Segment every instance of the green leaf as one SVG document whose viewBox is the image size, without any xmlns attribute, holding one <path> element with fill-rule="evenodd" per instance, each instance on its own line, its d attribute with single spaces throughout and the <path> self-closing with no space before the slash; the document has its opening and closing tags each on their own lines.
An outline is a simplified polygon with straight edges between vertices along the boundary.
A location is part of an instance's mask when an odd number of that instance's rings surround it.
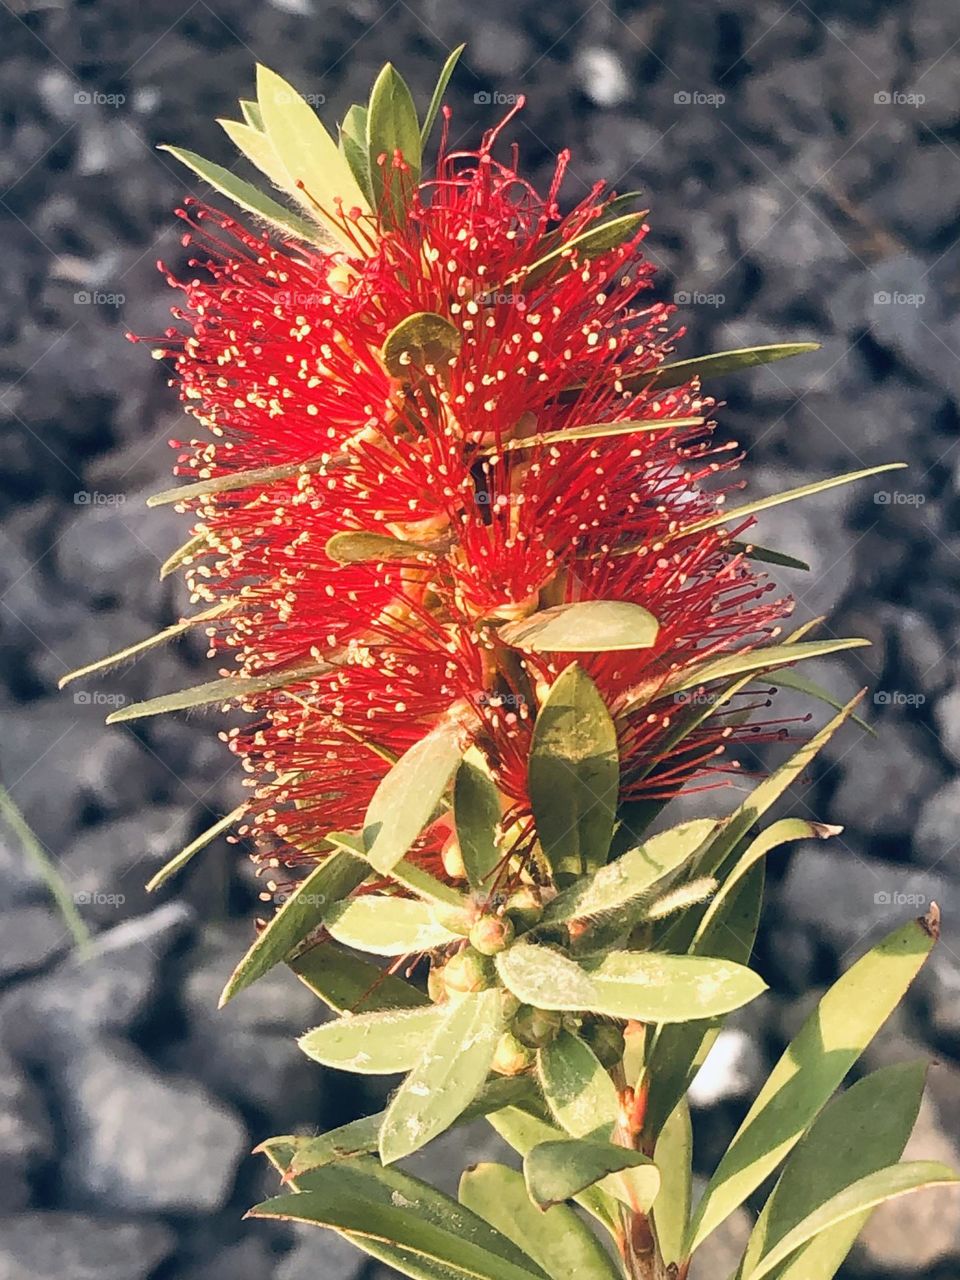
<svg viewBox="0 0 960 1280">
<path fill-rule="evenodd" d="M 622 1280 L 620 1273 L 594 1235 L 568 1206 L 557 1205 L 543 1213 L 532 1205 L 522 1174 L 501 1164 L 483 1163 L 469 1168 L 460 1178 L 459 1200 L 520 1247 L 526 1250 L 553 1280 L 568 1280 L 572 1276 L 586 1280 Z"/>
<path fill-rule="evenodd" d="M 265 1143 L 255 1150 L 266 1153 L 290 1181 L 298 1179 L 305 1190 L 310 1184 L 303 1179 L 312 1170 L 354 1155 L 375 1153 L 378 1149 L 379 1131 L 386 1112 L 382 1111 L 347 1124 L 318 1137 L 301 1136 L 284 1139 L 287 1148 L 281 1159 L 274 1159 L 276 1152 L 266 1150 L 271 1143 Z M 536 1095 L 530 1077 L 492 1078 L 453 1124 L 464 1124 L 508 1107 L 512 1108 L 534 1103 Z"/>
<path fill-rule="evenodd" d="M 174 551 L 162 564 L 159 573 L 160 580 L 164 580 L 189 560 L 191 560 L 208 545 L 208 535 L 205 530 L 192 537 Z"/>
<path fill-rule="evenodd" d="M 577 963 L 551 949 L 521 941 L 496 957 L 497 968 L 504 985 L 522 1001 L 544 1009 L 567 1011 L 591 1011 L 612 1017 L 649 1022 L 680 1022 L 728 1013 L 753 999 L 767 988 L 760 978 L 742 965 L 702 956 L 680 956 L 647 952 L 614 951 L 600 959 L 589 958 Z"/>
<path fill-rule="evenodd" d="M 774 823 L 755 838 L 748 846 L 724 880 L 722 887 L 710 903 L 699 924 L 690 949 L 697 954 L 708 954 L 704 939 L 717 933 L 715 927 L 717 919 L 725 915 L 730 897 L 736 892 L 740 883 L 753 867 L 775 848 L 804 839 L 824 839 L 839 833 L 842 829 L 802 819 L 784 819 Z"/>
<path fill-rule="evenodd" d="M 368 862 L 382 874 L 389 874 L 405 855 L 433 815 L 463 754 L 463 730 L 455 720 L 447 718 L 407 751 L 381 780 L 369 804 L 364 821 L 363 840 Z"/>
<path fill-rule="evenodd" d="M 341 199 L 344 212 L 356 208 L 369 213 L 368 205 L 347 164 L 333 140 L 313 110 L 295 88 L 267 67 L 257 65 L 257 98 L 265 132 L 277 158 L 287 173 L 286 190 L 304 205 L 348 254 L 355 256 L 359 250 L 337 221 L 337 202 Z"/>
<path fill-rule="evenodd" d="M 556 1039 L 539 1051 L 537 1061 L 537 1073 L 549 1109 L 563 1129 L 574 1137 L 609 1139 L 618 1120 L 619 1106 L 617 1091 L 610 1077 L 594 1053 L 582 1039 L 562 1029 Z"/>
<path fill-rule="evenodd" d="M 787 688 L 799 692 L 825 704 L 836 710 L 842 710 L 844 705 L 842 701 L 834 696 L 815 682 L 808 679 L 800 673 L 790 669 L 783 669 L 778 671 L 774 681 L 777 687 Z M 854 715 L 850 721 L 874 737 L 878 736 L 877 731 L 861 717 Z"/>
<path fill-rule="evenodd" d="M 408 560 L 424 553 L 427 549 L 408 542 L 385 535 L 360 531 L 343 531 L 330 536 L 324 548 L 329 558 L 340 564 Z"/>
<path fill-rule="evenodd" d="M 654 390 L 679 386 L 696 377 L 711 377 L 769 363 L 818 350 L 819 342 L 777 344 L 720 352 L 661 365 L 657 368 L 622 380 L 625 390 L 649 389 Z M 568 399 L 577 395 L 582 389 L 582 384 L 565 389 L 560 398 Z"/>
<path fill-rule="evenodd" d="M 232 998 L 289 956 L 300 942 L 322 921 L 332 905 L 352 892 L 369 875 L 369 867 L 362 861 L 344 851 L 325 858 L 295 889 L 265 927 L 235 969 L 221 995 L 219 1008 L 224 1006 Z"/>
<path fill-rule="evenodd" d="M 469 884 L 475 892 L 489 894 L 493 887 L 492 877 L 502 858 L 496 839 L 501 810 L 498 792 L 488 773 L 467 757 L 459 764 L 454 785 L 454 817 L 457 837 Z"/>
<path fill-rule="evenodd" d="M 383 1168 L 365 1156 L 312 1171 L 309 1190 L 272 1199 L 251 1210 L 248 1216 L 299 1221 L 330 1227 L 376 1258 L 397 1262 L 409 1275 L 432 1278 L 443 1275 L 446 1280 L 545 1280 L 543 1271 L 510 1241 L 468 1209 L 419 1180 L 396 1169 Z"/>
<path fill-rule="evenodd" d="M 449 1127 L 477 1095 L 485 1082 L 502 1027 L 501 994 L 496 988 L 454 999 L 444 1010 L 444 1017 L 425 1049 L 422 1059 L 409 1073 L 388 1107 L 379 1137 L 379 1150 L 383 1164 L 390 1164 L 418 1150 Z"/>
<path fill-rule="evenodd" d="M 918 1161 L 897 1164 L 865 1176 L 834 1195 L 795 1227 L 761 1260 L 751 1275 L 751 1280 L 760 1280 L 797 1250 L 823 1232 L 851 1218 L 855 1218 L 889 1200 L 923 1189 L 960 1183 L 960 1177 L 944 1164 L 931 1161 Z"/>
<path fill-rule="evenodd" d="M 487 1116 L 488 1121 L 498 1135 L 523 1157 L 527 1156 L 532 1149 L 540 1143 L 562 1138 L 563 1131 L 532 1112 L 532 1108 L 521 1109 L 517 1106 L 508 1106 Z M 620 1211 L 616 1200 L 608 1194 L 599 1186 L 594 1186 L 575 1196 L 575 1201 L 598 1221 L 615 1237 L 619 1231 Z"/>
<path fill-rule="evenodd" d="M 365 1013 L 378 1010 L 418 1007 L 429 1003 L 426 995 L 396 975 L 388 973 L 371 962 L 345 951 L 337 943 L 325 941 L 304 951 L 287 962 L 297 977 L 325 1003 L 337 1012 Z"/>
<path fill-rule="evenodd" d="M 423 122 L 420 132 L 421 148 L 425 146 L 442 104 L 442 99 L 457 63 L 466 45 L 461 43 L 449 55 L 442 68 Z"/>
<path fill-rule="evenodd" d="M 489 452 L 505 453 L 587 439 L 604 438 L 639 432 L 670 431 L 679 428 L 704 425 L 706 419 L 695 416 L 669 419 L 647 419 L 588 424 L 576 427 L 538 433 L 527 437 L 517 437 L 505 442 L 498 448 Z"/>
<path fill-rule="evenodd" d="M 376 1012 L 352 1016 L 344 1016 L 309 1031 L 299 1038 L 298 1044 L 307 1056 L 324 1065 L 361 1074 L 387 1074 L 410 1071 L 423 1055 L 425 1047 L 444 1018 L 445 1011 L 441 1006 L 431 1005 L 420 1008 Z"/>
<path fill-rule="evenodd" d="M 386 369 L 393 377 L 408 379 L 412 371 L 420 371 L 429 367 L 446 367 L 459 353 L 462 339 L 459 331 L 448 319 L 433 312 L 416 312 L 407 317 L 393 328 L 383 343 L 381 356 Z"/>
<path fill-rule="evenodd" d="M 506 624 L 498 628 L 498 638 L 507 644 L 536 652 L 597 652 L 620 651 L 651 648 L 655 643 L 659 629 L 659 622 L 649 611 L 638 605 L 623 601 L 594 600 L 561 605 L 539 611 L 520 621 Z"/>
<path fill-rule="evenodd" d="M 261 676 L 232 676 L 208 682 L 142 702 L 128 704 L 111 713 L 106 720 L 107 725 L 213 704 L 222 704 L 279 688 L 309 681 L 325 674 L 332 669 L 329 665 L 315 662 L 304 666 L 274 671 Z"/>
<path fill-rule="evenodd" d="M 198 624 L 209 621 L 226 612 L 235 602 L 229 600 L 170 626 L 151 636 L 124 649 L 70 672 L 59 679 L 57 689 L 62 689 L 68 684 L 78 679 L 125 662 L 150 649 L 180 636 Z"/>
<path fill-rule="evenodd" d="M 504 285 L 521 282 L 525 288 L 529 288 L 540 281 L 559 265 L 571 266 L 604 254 L 616 248 L 632 236 L 643 224 L 645 214 L 641 212 L 628 214 L 602 221 L 585 231 L 563 242 L 559 246 L 504 281 Z"/>
<path fill-rule="evenodd" d="M 682 866 L 717 829 L 719 823 L 710 819 L 698 819 L 683 823 L 651 838 L 590 875 L 581 877 L 549 903 L 543 915 L 543 923 L 572 920 L 615 912 L 649 892 L 656 883 Z"/>
<path fill-rule="evenodd" d="M 194 152 L 174 146 L 165 145 L 158 148 L 169 153 L 241 208 L 261 218 L 285 234 L 308 243 L 323 243 L 327 233 L 316 222 L 309 222 L 284 207 L 223 167 L 205 159 Z"/>
<path fill-rule="evenodd" d="M 555 876 L 576 876 L 604 865 L 613 831 L 619 785 L 619 763 L 615 725 L 600 694 L 586 673 L 575 663 L 567 667 L 553 683 L 538 712 L 534 728 L 528 770 L 529 793 L 539 840 Z"/>
<path fill-rule="evenodd" d="M 868 646 L 870 642 L 860 637 L 836 640 L 787 643 L 767 646 L 757 649 L 708 660 L 697 666 L 684 668 L 662 679 L 650 680 L 629 690 L 625 696 L 625 710 L 633 711 L 651 701 L 679 694 L 716 680 L 724 680 L 749 673 L 765 673 L 786 665 L 851 649 Z"/>
<path fill-rule="evenodd" d="M 289 179 L 284 166 L 277 156 L 270 139 L 265 133 L 244 123 L 219 118 L 218 123 L 240 152 L 273 183 L 282 189 L 286 189 Z"/>
<path fill-rule="evenodd" d="M 230 473 L 206 479 L 151 495 L 146 501 L 147 507 L 153 508 L 218 493 L 254 487 L 258 489 L 275 482 L 313 473 L 319 470 L 324 463 L 318 459 Z"/>
<path fill-rule="evenodd" d="M 655 1145 L 653 1161 L 661 1176 L 661 1187 L 653 1206 L 654 1225 L 660 1253 L 666 1263 L 680 1264 L 683 1257 L 683 1246 L 689 1220 L 692 1186 L 692 1130 L 689 1106 L 683 1098 L 666 1121 Z"/>
<path fill-rule="evenodd" d="M 145 887 L 148 892 L 152 892 L 159 888 L 188 864 L 196 854 L 201 851 L 221 835 L 228 831 L 241 819 L 248 809 L 248 802 L 245 802 L 209 827 L 172 858 L 147 882 Z"/>
<path fill-rule="evenodd" d="M 371 182 L 366 138 L 367 134 L 367 107 L 354 103 L 346 113 L 340 125 L 339 148 L 346 161 L 355 180 L 372 208 L 375 203 Z"/>
<path fill-rule="evenodd" d="M 716 1038 L 722 1018 L 662 1025 L 658 1027 L 649 1048 L 647 1074 L 650 1084 L 644 1128 L 645 1140 L 657 1139 L 671 1114 L 685 1094 Z M 715 916 L 711 928 L 697 941 L 697 948 L 706 954 L 744 964 L 749 961 L 758 927 L 764 887 L 764 867 L 760 863 L 740 884 L 735 892 L 725 900 L 724 910 Z"/>
<path fill-rule="evenodd" d="M 805 485 L 744 504 L 738 507 L 727 509 L 717 514 L 678 528 L 667 537 L 674 539 L 700 533 L 733 520 L 739 520 L 785 503 L 889 471 L 905 468 L 909 464 L 897 462 L 864 469 Z"/>
<path fill-rule="evenodd" d="M 469 907 L 465 896 L 415 863 L 403 858 L 390 870 L 390 877 L 399 884 L 409 889 L 422 899 L 440 908 L 449 908 L 456 913 Z M 333 846 L 344 849 L 361 857 L 366 857 L 362 835 L 358 833 L 329 832 L 325 838 Z"/>
<path fill-rule="evenodd" d="M 325 927 L 338 942 L 372 954 L 386 956 L 405 956 L 428 951 L 459 941 L 458 936 L 440 923 L 428 904 L 418 901 L 385 894 L 365 894 L 333 906 L 324 916 Z M 365 874 L 370 869 L 364 864 Z"/>
<path fill-rule="evenodd" d="M 810 571 L 810 565 L 800 559 L 774 549 L 760 546 L 751 542 L 733 541 L 728 544 L 728 550 L 741 552 L 752 560 L 805 571 Z"/>
<path fill-rule="evenodd" d="M 698 873 L 711 875 L 717 872 L 755 824 L 806 770 L 821 751 L 852 714 L 860 699 L 858 694 L 835 717 L 807 742 L 787 761 L 761 782 L 725 821 L 717 835 L 704 849 L 697 863 Z M 789 645 L 795 650 L 806 646 Z"/>
<path fill-rule="evenodd" d="M 925 1063 L 894 1064 L 866 1076 L 830 1103 L 824 1110 L 790 1156 L 755 1225 L 741 1263 L 740 1280 L 749 1280 L 760 1259 L 824 1202 L 855 1181 L 899 1161 L 917 1118 L 923 1093 L 926 1071 Z M 865 1214 L 827 1232 L 834 1270 L 838 1269 L 869 1215 Z"/>
<path fill-rule="evenodd" d="M 524 1161 L 524 1175 L 530 1198 L 542 1209 L 561 1203 L 600 1182 L 612 1174 L 628 1170 L 635 1209 L 648 1212 L 660 1188 L 661 1180 L 659 1172 L 651 1159 L 632 1149 L 606 1142 L 588 1139 L 551 1141 L 535 1146 Z"/>
<path fill-rule="evenodd" d="M 763 1182 L 799 1140 L 900 1000 L 933 947 L 938 928 L 939 912 L 924 920 L 912 921 L 892 933 L 864 956 L 831 987 L 779 1061 L 744 1120 L 710 1182 L 691 1225 L 687 1251 L 691 1252 Z"/>
<path fill-rule="evenodd" d="M 387 226 L 402 226 L 406 219 L 407 204 L 420 179 L 421 165 L 421 142 L 418 118 L 410 89 L 389 61 L 381 70 L 371 92 L 367 117 L 367 145 L 369 168 L 376 207 Z M 401 154 L 410 171 L 406 173 L 394 167 L 395 152 Z"/>
</svg>

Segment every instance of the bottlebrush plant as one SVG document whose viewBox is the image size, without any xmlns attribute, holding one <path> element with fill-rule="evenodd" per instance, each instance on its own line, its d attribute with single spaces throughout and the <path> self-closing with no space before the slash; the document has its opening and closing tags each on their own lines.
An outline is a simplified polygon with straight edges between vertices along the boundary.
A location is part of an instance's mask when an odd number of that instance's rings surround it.
<svg viewBox="0 0 960 1280">
<path fill-rule="evenodd" d="M 170 151 L 252 217 L 245 222 L 192 199 L 180 213 L 194 254 L 176 321 L 159 347 L 200 434 L 178 445 L 182 485 L 153 499 L 191 513 L 192 534 L 161 571 L 184 570 L 197 613 L 83 674 L 202 626 L 222 667 L 217 680 L 113 712 L 111 722 L 216 704 L 249 713 L 224 736 L 250 776 L 248 802 L 191 844 L 152 881 L 154 887 L 229 827 L 251 842 L 275 911 L 231 976 L 223 1001 L 285 962 L 332 1013 L 299 1042 L 313 1061 L 352 1072 L 405 1075 L 385 1111 L 323 1135 L 272 1137 L 260 1148 L 282 1174 L 281 1193 L 250 1213 L 331 1227 L 373 1256 L 420 1280 L 683 1280 L 698 1247 L 780 1168 L 748 1242 L 735 1280 L 822 1280 L 835 1275 L 872 1208 L 886 1200 L 955 1177 L 939 1163 L 899 1162 L 920 1103 L 925 1070 L 912 1062 L 872 1073 L 829 1101 L 905 991 L 937 940 L 938 911 L 903 925 L 857 961 L 824 996 L 763 1087 L 693 1209 L 688 1091 L 726 1016 L 765 990 L 748 964 L 759 922 L 766 855 L 780 845 L 837 831 L 804 818 L 761 821 L 854 711 L 852 701 L 727 815 L 667 826 L 661 810 L 687 785 L 715 785 L 730 744 L 783 731 L 749 719 L 770 681 L 814 692 L 794 664 L 867 643 L 784 632 L 792 602 L 777 596 L 757 564 L 804 565 L 747 537 L 761 509 L 887 469 L 872 468 L 740 505 L 728 503 L 738 448 L 718 441 L 700 378 L 809 351 L 806 342 L 673 361 L 672 307 L 652 301 L 644 212 L 597 186 L 568 214 L 557 204 L 566 153 L 545 196 L 519 175 L 516 150 L 499 160 L 501 124 L 472 152 L 450 147 L 447 110 L 433 171 L 422 160 L 458 50 L 448 61 L 422 124 L 405 81 L 387 64 L 366 105 L 349 108 L 336 144 L 297 90 L 261 66 L 254 100 L 222 128 L 289 204 L 188 151 Z M 450 1127 L 483 1115 L 520 1156 L 523 1171 L 490 1162 L 466 1170 L 457 1203 L 397 1165 Z"/>
</svg>

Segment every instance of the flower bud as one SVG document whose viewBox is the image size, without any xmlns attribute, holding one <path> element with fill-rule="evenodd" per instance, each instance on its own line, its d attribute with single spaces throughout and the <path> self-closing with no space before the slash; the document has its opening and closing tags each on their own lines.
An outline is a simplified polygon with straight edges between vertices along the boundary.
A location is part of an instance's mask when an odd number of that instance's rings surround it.
<svg viewBox="0 0 960 1280">
<path fill-rule="evenodd" d="M 488 915 L 483 917 L 474 924 L 469 935 L 470 942 L 474 948 L 484 956 L 493 956 L 507 948 L 513 940 L 515 933 L 513 922 L 507 916 L 501 917 Z"/>
<path fill-rule="evenodd" d="M 622 1061 L 625 1049 L 625 1041 L 622 1029 L 612 1021 L 592 1020 L 584 1023 L 580 1033 L 583 1040 L 588 1044 L 604 1067 L 609 1068 Z"/>
<path fill-rule="evenodd" d="M 504 911 L 509 915 L 515 926 L 517 932 L 523 932 L 533 927 L 541 918 L 543 911 L 543 906 L 539 892 L 533 886 L 521 886 L 507 900 Z"/>
<path fill-rule="evenodd" d="M 491 1071 L 504 1076 L 516 1076 L 529 1068 L 535 1059 L 534 1051 L 522 1044 L 518 1038 L 509 1031 L 502 1035 L 496 1047 L 491 1065 Z"/>
<path fill-rule="evenodd" d="M 561 1012 L 541 1010 L 529 1005 L 522 1005 L 513 1019 L 511 1030 L 521 1043 L 532 1049 L 544 1047 L 555 1039 L 561 1027 L 562 1017 Z"/>
<path fill-rule="evenodd" d="M 471 946 L 467 946 L 451 958 L 441 971 L 446 992 L 469 993 L 485 990 L 494 984 L 495 976 L 491 961 Z"/>
<path fill-rule="evenodd" d="M 431 966 L 427 980 L 427 991 L 430 998 L 433 1003 L 440 1003 L 445 1000 L 447 995 L 444 977 L 443 970 L 437 967 Z"/>
</svg>

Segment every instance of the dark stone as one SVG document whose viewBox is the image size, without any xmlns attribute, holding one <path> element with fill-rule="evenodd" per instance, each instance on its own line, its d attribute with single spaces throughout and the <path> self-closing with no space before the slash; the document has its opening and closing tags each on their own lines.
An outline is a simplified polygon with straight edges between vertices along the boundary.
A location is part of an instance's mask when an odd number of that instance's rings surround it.
<svg viewBox="0 0 960 1280">
<path fill-rule="evenodd" d="M 51 909 L 40 904 L 0 913 L 0 936 L 2 943 L 0 950 L 0 982 L 19 974 L 27 974 L 42 968 L 70 943 L 69 932 L 62 918 Z"/>
</svg>

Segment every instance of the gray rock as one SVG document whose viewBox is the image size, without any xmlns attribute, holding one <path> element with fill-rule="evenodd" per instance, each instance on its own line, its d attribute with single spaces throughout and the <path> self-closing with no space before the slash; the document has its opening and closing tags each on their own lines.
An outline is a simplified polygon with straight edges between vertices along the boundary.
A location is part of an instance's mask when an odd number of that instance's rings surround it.
<svg viewBox="0 0 960 1280">
<path fill-rule="evenodd" d="M 937 1041 L 947 1043 L 954 1051 L 960 1044 L 960 956 L 948 946 L 938 946 L 933 951 L 917 977 L 913 990 L 916 996 L 922 1002 L 929 1025 Z"/>
<path fill-rule="evenodd" d="M 929 751 L 930 737 L 925 728 L 889 718 L 883 721 L 876 737 L 862 736 L 855 752 L 845 756 L 843 778 L 831 802 L 830 819 L 863 833 L 905 839 L 912 835 L 920 805 L 943 781 L 943 774 Z M 892 698 L 903 691 L 876 691 L 874 697 Z M 902 714 L 918 714 L 919 708 L 907 706 L 901 709 Z"/>
<path fill-rule="evenodd" d="M 762 1084 L 766 1074 L 766 1063 L 754 1038 L 745 1029 L 734 1027 L 722 1029 L 692 1084 L 688 1095 L 693 1107 L 703 1109 L 713 1107 L 725 1101 L 754 1096 Z"/>
<path fill-rule="evenodd" d="M 897 165 L 890 180 L 880 185 L 874 198 L 870 201 L 871 211 L 882 224 L 896 230 L 912 244 L 925 244 L 934 238 L 940 230 L 953 224 L 960 209 L 960 196 L 955 183 L 950 181 L 953 159 L 938 141 L 932 140 L 930 146 L 908 148 L 902 163 Z M 925 192 L 922 200 L 917 199 L 917 191 Z"/>
<path fill-rule="evenodd" d="M 325 1280 L 353 1280 L 367 1263 L 366 1255 L 334 1232 L 303 1227 L 297 1229 L 297 1244 L 293 1251 L 281 1262 L 276 1271 L 274 1280 L 316 1280 L 320 1275 Z"/>
<path fill-rule="evenodd" d="M 118 1042 L 105 1042 L 82 1049 L 61 1066 L 57 1082 L 68 1138 L 62 1173 L 65 1196 L 71 1205 L 145 1214 L 162 1213 L 203 1216 L 222 1208 L 229 1196 L 239 1161 L 248 1147 L 248 1134 L 235 1114 L 190 1080 L 159 1075 L 136 1051 Z"/>
<path fill-rule="evenodd" d="M 181 904 L 171 904 L 100 934 L 87 954 L 75 952 L 48 976 L 17 985 L 0 1005 L 4 1041 L 18 1056 L 41 1064 L 61 1060 L 72 1053 L 78 1041 L 93 1039 L 104 1033 L 126 1033 L 151 1007 L 157 991 L 160 967 L 171 949 L 188 930 L 193 914 Z"/>
<path fill-rule="evenodd" d="M 31 1179 L 53 1156 L 55 1147 L 54 1136 L 46 1103 L 40 1092 L 5 1053 L 0 1053 L 0 1200 L 7 1214 L 28 1207 L 31 1197 Z"/>
<path fill-rule="evenodd" d="M 727 1276 L 736 1270 L 753 1226 L 751 1215 L 743 1208 L 738 1208 L 711 1235 L 695 1253 L 688 1275 L 688 1280 L 714 1280 L 718 1276 Z"/>
<path fill-rule="evenodd" d="M 261 1238 L 263 1222 L 253 1223 L 259 1234 L 234 1245 L 217 1248 L 214 1255 L 196 1263 L 188 1263 L 178 1271 L 177 1280 L 268 1280 L 277 1280 L 279 1273 L 274 1270 L 276 1255 Z M 311 1280 L 318 1280 L 316 1269 Z"/>
<path fill-rule="evenodd" d="M 167 1226 L 147 1221 L 110 1221 L 66 1212 L 36 1212 L 0 1218 L 0 1280 L 93 1280 L 146 1280 L 173 1251 L 175 1238 Z"/>
<path fill-rule="evenodd" d="M 203 1025 L 213 1019 L 221 1026 L 247 1029 L 270 1030 L 297 1035 L 320 1019 L 322 1008 L 313 994 L 285 966 L 279 965 L 234 998 L 224 1009 L 217 1012 L 219 997 L 231 973 L 254 940 L 255 934 L 251 924 L 237 923 L 229 927 L 217 926 L 205 930 L 201 945 L 192 960 L 191 971 L 184 988 L 184 1000 L 190 1020 Z"/>
<path fill-rule="evenodd" d="M 941 689 L 950 678 L 951 670 L 943 637 L 927 618 L 915 610 L 897 608 L 890 611 L 890 622 L 896 634 L 899 659 L 908 675 L 911 689 L 927 697 Z"/>
<path fill-rule="evenodd" d="M 945 784 L 928 799 L 922 808 L 914 836 L 913 855 L 916 861 L 929 868 L 956 873 L 960 872 L 960 780 L 956 779 Z"/>
<path fill-rule="evenodd" d="M 27 974 L 40 969 L 70 944 L 70 934 L 61 917 L 48 907 L 41 905 L 27 906 L 0 913 L 0 982 L 19 974 Z"/>
<path fill-rule="evenodd" d="M 868 862 L 845 847 L 841 836 L 822 846 L 803 844 L 794 856 L 778 897 L 778 911 L 795 923 L 804 924 L 841 952 L 866 950 L 869 944 L 907 919 L 924 914 L 935 900 L 949 919 L 960 906 L 960 883 L 909 866 L 873 860 Z"/>
<path fill-rule="evenodd" d="M 956 686 L 938 701 L 935 708 L 935 717 L 940 743 L 946 755 L 955 763 L 960 763 L 960 686 Z"/>
</svg>

